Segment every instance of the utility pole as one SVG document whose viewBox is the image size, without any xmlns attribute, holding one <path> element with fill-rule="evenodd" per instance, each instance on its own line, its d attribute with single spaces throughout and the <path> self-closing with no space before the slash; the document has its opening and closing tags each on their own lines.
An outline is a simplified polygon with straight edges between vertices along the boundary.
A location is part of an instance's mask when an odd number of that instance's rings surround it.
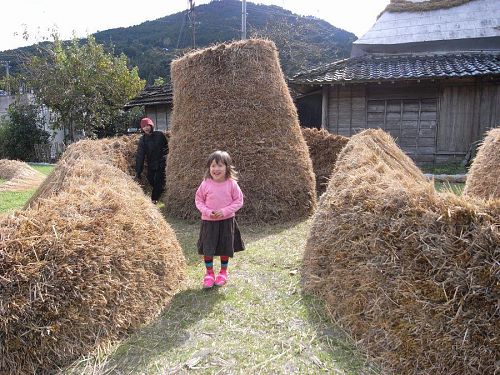
<svg viewBox="0 0 500 375">
<path fill-rule="evenodd" d="M 6 71 L 6 90 L 9 94 L 10 96 L 10 79 L 9 81 L 10 75 L 10 68 L 9 61 L 0 61 L 0 64 L 4 64 Z"/>
<path fill-rule="evenodd" d="M 242 14 L 241 33 L 241 39 L 243 40 L 247 39 L 246 24 L 246 14 L 247 16 L 246 7 L 246 0 L 242 0 Z"/>
<path fill-rule="evenodd" d="M 188 12 L 188 16 L 190 21 L 190 23 L 192 30 L 192 34 L 193 48 L 196 48 L 196 44 L 195 29 L 196 25 L 195 18 L 195 12 L 194 7 L 195 9 L 195 4 L 194 0 L 189 0 L 190 7 Z"/>
</svg>

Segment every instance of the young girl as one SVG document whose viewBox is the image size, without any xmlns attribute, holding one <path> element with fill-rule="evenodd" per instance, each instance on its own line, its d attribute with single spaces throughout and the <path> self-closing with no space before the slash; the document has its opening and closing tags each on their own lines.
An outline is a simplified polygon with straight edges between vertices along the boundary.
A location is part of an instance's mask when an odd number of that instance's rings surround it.
<svg viewBox="0 0 500 375">
<path fill-rule="evenodd" d="M 227 272 L 229 257 L 233 257 L 235 252 L 244 250 L 244 245 L 242 241 L 239 229 L 235 219 L 235 214 L 243 205 L 243 195 L 237 183 L 237 173 L 234 168 L 229 154 L 224 151 L 215 151 L 207 159 L 205 176 L 196 193 L 195 200 L 196 206 L 201 213 L 201 225 L 198 243 L 198 253 L 204 256 L 206 271 L 203 281 L 203 288 L 211 288 L 214 284 L 221 287 L 226 283 L 228 276 Z M 220 256 L 221 262 L 221 269 L 216 278 L 213 269 L 213 256 Z"/>
</svg>

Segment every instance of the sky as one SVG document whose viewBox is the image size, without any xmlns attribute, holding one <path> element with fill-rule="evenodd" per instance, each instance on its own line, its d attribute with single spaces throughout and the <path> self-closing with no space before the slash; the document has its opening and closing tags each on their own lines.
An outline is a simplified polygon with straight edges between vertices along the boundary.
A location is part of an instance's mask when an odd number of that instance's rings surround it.
<svg viewBox="0 0 500 375">
<path fill-rule="evenodd" d="M 57 0 L 7 0 L 2 5 L 2 18 L 0 22 L 0 51 L 30 45 L 45 40 L 51 40 L 51 34 L 56 30 L 61 39 L 69 39 L 74 36 L 84 37 L 95 32 L 114 28 L 131 26 L 188 9 L 189 1 L 185 0 L 98 0 L 63 1 Z M 317 17 L 325 20 L 334 26 L 352 32 L 360 38 L 374 23 L 377 17 L 389 2 L 389 0 L 258 0 L 251 2 L 269 5 L 273 4 L 282 7 L 300 15 Z M 208 4 L 211 0 L 195 0 L 195 5 Z M 250 20 L 251 14 L 246 16 Z"/>
</svg>

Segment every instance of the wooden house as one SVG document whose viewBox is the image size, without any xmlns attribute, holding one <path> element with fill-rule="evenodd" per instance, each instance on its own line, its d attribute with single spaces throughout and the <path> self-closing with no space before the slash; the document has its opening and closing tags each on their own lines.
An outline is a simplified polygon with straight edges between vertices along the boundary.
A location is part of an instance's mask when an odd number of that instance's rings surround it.
<svg viewBox="0 0 500 375">
<path fill-rule="evenodd" d="M 124 105 L 124 109 L 128 109 L 139 106 L 144 107 L 145 115 L 146 116 L 152 119 L 156 126 L 155 129 L 164 131 L 170 129 L 172 113 L 172 90 L 171 85 L 167 84 L 166 85 L 146 87 L 140 94 Z"/>
<path fill-rule="evenodd" d="M 473 143 L 482 138 L 486 130 L 500 125 L 500 0 L 407 0 L 393 0 L 369 31 L 353 44 L 350 58 L 338 61 L 295 75 L 288 83 L 302 95 L 295 100 L 302 125 L 321 127 L 337 134 L 349 136 L 367 128 L 382 128 L 394 137 L 402 149 L 418 163 L 443 163 L 463 158 Z"/>
</svg>

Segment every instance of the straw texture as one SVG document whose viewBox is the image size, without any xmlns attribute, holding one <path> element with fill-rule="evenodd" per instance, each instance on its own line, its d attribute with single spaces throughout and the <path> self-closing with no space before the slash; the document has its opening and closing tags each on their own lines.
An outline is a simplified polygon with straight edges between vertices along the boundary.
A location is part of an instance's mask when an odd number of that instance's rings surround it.
<svg viewBox="0 0 500 375">
<path fill-rule="evenodd" d="M 314 128 L 303 128 L 302 133 L 306 142 L 313 165 L 316 181 L 316 189 L 318 195 L 322 194 L 326 189 L 331 174 L 334 168 L 338 155 L 342 149 L 348 142 L 348 138 L 343 136 L 332 134 L 324 129 L 319 130 Z"/>
<path fill-rule="evenodd" d="M 206 157 L 216 149 L 228 150 L 240 175 L 239 183 L 245 196 L 245 205 L 238 215 L 241 220 L 269 222 L 296 220 L 310 215 L 315 207 L 315 183 L 312 165 L 305 142 L 301 133 L 296 110 L 291 98 L 280 67 L 276 47 L 271 41 L 259 40 L 249 40 L 225 44 L 193 52 L 172 62 L 171 68 L 174 96 L 174 108 L 167 166 L 167 184 L 165 197 L 166 211 L 180 218 L 197 219 L 199 215 L 194 204 L 194 194 L 203 177 Z"/>
<path fill-rule="evenodd" d="M 0 185 L 0 191 L 22 191 L 36 188 L 45 180 L 46 176 L 36 170 L 26 163 L 21 161 L 4 159 L 0 159 L 0 178 L 8 180 Z"/>
<path fill-rule="evenodd" d="M 450 193 L 437 193 L 413 162 L 399 149 L 392 138 L 381 130 L 367 130 L 352 137 L 339 156 L 327 190 L 320 200 L 307 241 L 302 272 L 306 290 L 314 292 L 324 299 L 333 319 L 345 327 L 363 350 L 382 366 L 384 374 L 492 374 L 498 371 L 500 327 L 499 323 L 500 239 L 499 227 L 500 215 L 500 201 L 483 202 L 456 196 Z"/>
<path fill-rule="evenodd" d="M 110 341 L 120 338 L 153 318 L 179 288 L 186 275 L 186 263 L 175 234 L 132 177 L 120 169 L 128 170 L 126 151 L 133 140 L 125 138 L 121 140 L 82 141 L 68 148 L 40 193 L 26 209 L 1 219 L 0 234 L 0 373 L 18 374 L 35 373 L 52 373 L 79 357 Z"/>
<path fill-rule="evenodd" d="M 489 131 L 480 147 L 469 171 L 464 190 L 464 195 L 485 199 L 500 199 L 500 128 L 494 128 Z"/>
</svg>

